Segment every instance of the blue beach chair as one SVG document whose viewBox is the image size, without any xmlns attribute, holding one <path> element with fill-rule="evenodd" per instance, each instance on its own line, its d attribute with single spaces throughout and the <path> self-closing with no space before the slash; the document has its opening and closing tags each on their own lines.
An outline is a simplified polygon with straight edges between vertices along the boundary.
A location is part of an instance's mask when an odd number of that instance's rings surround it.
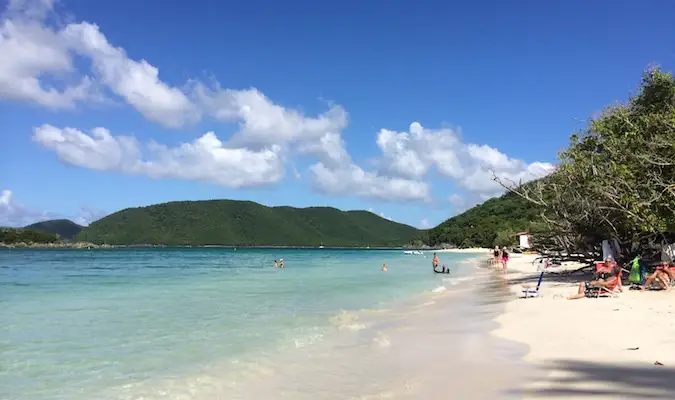
<svg viewBox="0 0 675 400">
<path fill-rule="evenodd" d="M 536 297 L 539 295 L 539 290 L 543 279 L 544 273 L 544 271 L 542 271 L 539 277 L 537 285 L 535 288 L 523 286 L 523 298 Z"/>
</svg>

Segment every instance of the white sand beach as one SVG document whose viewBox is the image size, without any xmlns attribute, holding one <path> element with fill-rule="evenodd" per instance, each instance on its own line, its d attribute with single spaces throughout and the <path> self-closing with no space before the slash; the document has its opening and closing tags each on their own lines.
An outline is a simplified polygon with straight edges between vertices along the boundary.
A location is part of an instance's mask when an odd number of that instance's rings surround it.
<svg viewBox="0 0 675 400">
<path fill-rule="evenodd" d="M 505 276 L 513 293 L 513 299 L 507 302 L 504 313 L 496 320 L 501 326 L 492 333 L 502 338 L 527 344 L 531 348 L 524 361 L 536 366 L 537 371 L 525 388 L 525 398 L 534 399 L 555 397 L 581 399 L 675 398 L 675 292 L 653 291 L 642 292 L 625 289 L 616 297 L 567 300 L 567 296 L 576 293 L 578 282 L 589 279 L 577 273 L 570 277 L 556 276 L 555 271 L 577 269 L 580 265 L 571 264 L 556 268 L 545 274 L 538 298 L 521 299 L 522 284 L 536 285 L 540 273 L 532 262 L 537 256 L 513 254 L 509 266 L 509 272 Z"/>
</svg>

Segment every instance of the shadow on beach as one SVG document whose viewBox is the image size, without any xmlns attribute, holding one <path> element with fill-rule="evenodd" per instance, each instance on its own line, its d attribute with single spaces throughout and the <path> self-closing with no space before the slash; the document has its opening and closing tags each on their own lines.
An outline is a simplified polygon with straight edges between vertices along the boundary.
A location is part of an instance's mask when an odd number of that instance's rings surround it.
<svg viewBox="0 0 675 400">
<path fill-rule="evenodd" d="M 595 279 L 592 273 L 577 273 L 573 274 L 556 272 L 552 271 L 546 271 L 543 280 L 555 284 L 577 284 L 584 281 Z M 539 277 L 539 273 L 521 277 L 513 278 L 505 277 L 509 285 L 537 284 Z"/>
<path fill-rule="evenodd" d="M 543 397 L 576 398 L 597 397 L 623 399 L 675 399 L 675 368 L 651 365 L 642 367 L 619 365 L 612 365 L 599 362 L 592 362 L 557 360 L 541 366 L 543 372 L 557 377 L 549 380 L 553 383 L 548 387 L 524 389 L 524 394 L 528 396 Z"/>
<path fill-rule="evenodd" d="M 556 285 L 560 284 L 564 285 L 575 284 L 594 279 L 593 271 L 589 270 L 580 270 L 572 272 L 566 271 L 562 271 L 551 269 L 544 272 L 544 281 Z M 505 284 L 509 286 L 518 285 L 536 285 L 539 279 L 540 272 L 524 273 L 523 276 L 514 278 L 503 273 L 500 267 L 495 267 L 490 263 L 490 259 L 479 263 L 479 268 L 487 270 L 493 270 L 495 277 L 500 277 L 503 285 Z"/>
</svg>

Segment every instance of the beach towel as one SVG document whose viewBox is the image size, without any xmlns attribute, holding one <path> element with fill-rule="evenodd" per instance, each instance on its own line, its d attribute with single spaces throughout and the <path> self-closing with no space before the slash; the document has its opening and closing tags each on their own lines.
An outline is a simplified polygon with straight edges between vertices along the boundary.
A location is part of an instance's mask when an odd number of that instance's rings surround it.
<svg viewBox="0 0 675 400">
<path fill-rule="evenodd" d="M 671 262 L 675 259 L 675 244 L 669 244 L 665 242 L 662 243 L 661 259 L 662 261 L 666 261 Z"/>
<path fill-rule="evenodd" d="M 602 260 L 606 260 L 610 256 L 616 261 L 618 260 L 621 253 L 620 250 L 620 245 L 617 239 L 610 240 L 602 240 L 602 251 L 603 255 Z"/>
</svg>

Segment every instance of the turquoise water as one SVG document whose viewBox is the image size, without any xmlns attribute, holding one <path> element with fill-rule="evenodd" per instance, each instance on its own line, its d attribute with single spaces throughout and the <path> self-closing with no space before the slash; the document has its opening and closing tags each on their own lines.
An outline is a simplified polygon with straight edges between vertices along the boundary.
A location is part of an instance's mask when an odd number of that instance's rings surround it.
<svg viewBox="0 0 675 400">
<path fill-rule="evenodd" d="M 244 370 L 264 361 L 266 366 L 289 362 L 298 349 L 325 346 L 326 342 L 367 325 L 368 312 L 402 307 L 410 301 L 444 290 L 449 276 L 431 273 L 431 255 L 404 255 L 402 251 L 358 250 L 259 250 L 206 248 L 163 248 L 159 249 L 71 250 L 0 250 L 0 399 L 196 398 L 228 398 L 222 393 L 200 394 L 198 372 L 204 372 L 217 381 L 234 382 L 245 378 Z M 470 268 L 461 262 L 470 256 L 442 253 L 441 262 L 452 266 L 454 280 L 471 273 Z M 272 269 L 273 259 L 284 258 L 286 269 Z M 387 274 L 379 270 L 383 262 L 389 265 Z"/>
</svg>

